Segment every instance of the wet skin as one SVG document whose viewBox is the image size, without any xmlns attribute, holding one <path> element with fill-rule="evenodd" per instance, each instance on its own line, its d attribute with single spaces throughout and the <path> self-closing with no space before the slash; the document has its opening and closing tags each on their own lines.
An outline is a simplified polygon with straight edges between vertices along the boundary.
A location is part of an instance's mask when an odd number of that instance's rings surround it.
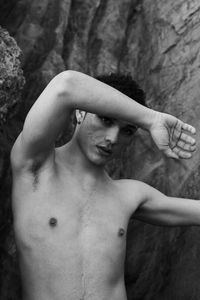
<svg viewBox="0 0 200 300">
<path fill-rule="evenodd" d="M 65 299 L 76 300 L 123 300 L 127 299 L 124 284 L 124 261 L 126 246 L 126 236 L 128 221 L 133 212 L 138 207 L 139 199 L 139 192 L 132 196 L 132 203 L 127 199 L 125 186 L 121 180 L 112 181 L 104 170 L 105 163 L 117 152 L 121 151 L 125 144 L 129 144 L 136 128 L 128 124 L 99 116 L 87 114 L 77 129 L 71 142 L 64 146 L 56 149 L 54 159 L 47 159 L 41 167 L 33 169 L 29 164 L 13 181 L 13 207 L 15 236 L 19 255 L 23 286 L 23 300 L 61 300 Z"/>
</svg>

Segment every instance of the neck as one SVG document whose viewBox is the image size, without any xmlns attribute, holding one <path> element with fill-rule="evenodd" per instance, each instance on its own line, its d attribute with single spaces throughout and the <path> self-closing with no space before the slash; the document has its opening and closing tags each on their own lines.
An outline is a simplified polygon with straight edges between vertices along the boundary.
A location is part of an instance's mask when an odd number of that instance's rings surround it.
<svg viewBox="0 0 200 300">
<path fill-rule="evenodd" d="M 86 157 L 80 148 L 79 144 L 75 138 L 71 138 L 73 139 L 67 144 L 62 147 L 63 151 L 62 152 L 62 159 L 65 164 L 66 164 L 68 169 L 72 171 L 76 178 L 80 178 L 81 181 L 84 180 L 96 181 L 108 179 L 108 176 L 104 168 L 104 166 L 100 165 L 100 166 L 93 163 Z"/>
</svg>

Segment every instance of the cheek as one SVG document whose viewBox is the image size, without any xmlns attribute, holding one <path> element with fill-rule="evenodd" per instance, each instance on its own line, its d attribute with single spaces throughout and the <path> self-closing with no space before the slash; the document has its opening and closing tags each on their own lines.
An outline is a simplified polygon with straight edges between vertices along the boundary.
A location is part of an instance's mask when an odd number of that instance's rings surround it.
<svg viewBox="0 0 200 300">
<path fill-rule="evenodd" d="M 125 145 L 128 146 L 126 145 L 130 145 L 133 139 L 133 136 L 132 135 L 126 136 L 122 135 L 120 138 L 120 142 Z"/>
<path fill-rule="evenodd" d="M 125 137 L 120 137 L 117 144 L 116 145 L 116 151 L 120 151 L 127 148 L 131 143 L 132 139 L 133 138 Z"/>
<path fill-rule="evenodd" d="M 92 124 L 92 126 L 91 124 L 87 131 L 88 138 L 94 143 L 95 143 L 102 140 L 105 134 L 105 128 L 103 131 L 101 127 L 96 124 Z"/>
<path fill-rule="evenodd" d="M 86 142 L 90 144 L 94 144 L 101 143 L 104 139 L 105 133 L 105 129 L 97 119 L 95 115 L 91 114 L 88 113 L 82 125 L 81 130 L 82 139 L 85 139 L 85 143 Z"/>
<path fill-rule="evenodd" d="M 81 131 L 81 139 L 83 144 L 85 145 L 92 146 L 98 143 L 102 138 L 102 132 L 96 127 L 98 126 L 93 126 L 89 125 L 91 126 L 85 126 Z"/>
</svg>

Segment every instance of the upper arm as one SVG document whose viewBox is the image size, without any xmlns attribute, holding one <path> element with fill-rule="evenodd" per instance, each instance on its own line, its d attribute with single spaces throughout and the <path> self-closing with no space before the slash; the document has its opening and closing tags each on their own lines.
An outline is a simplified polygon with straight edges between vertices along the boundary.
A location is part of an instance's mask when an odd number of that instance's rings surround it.
<svg viewBox="0 0 200 300">
<path fill-rule="evenodd" d="M 156 189 L 142 182 L 140 182 L 140 187 L 138 187 L 140 190 L 140 203 L 137 209 L 134 213 L 133 217 L 139 220 L 144 221 L 148 223 L 155 224 L 160 224 L 160 223 L 164 224 L 169 221 L 168 219 L 167 212 L 168 208 L 169 210 L 168 201 L 168 197 Z"/>
<path fill-rule="evenodd" d="M 156 189 L 146 184 L 142 183 L 140 187 L 142 189 L 141 193 L 140 204 L 137 209 L 134 213 L 133 217 L 137 219 L 151 224 L 160 225 L 170 226 L 193 225 L 200 225 L 200 202 L 196 200 L 188 199 L 181 198 L 169 197 L 165 195 Z"/>
<path fill-rule="evenodd" d="M 41 162 L 54 152 L 54 144 L 58 136 L 64 127 L 67 121 L 70 120 L 70 115 L 72 111 L 70 104 L 70 99 L 65 99 L 69 96 L 67 92 L 67 76 L 61 73 L 55 77 L 47 86 L 29 111 L 25 120 L 22 132 L 18 137 L 11 151 L 11 160 L 12 166 L 20 167 L 27 163 L 28 161 L 37 160 Z"/>
</svg>

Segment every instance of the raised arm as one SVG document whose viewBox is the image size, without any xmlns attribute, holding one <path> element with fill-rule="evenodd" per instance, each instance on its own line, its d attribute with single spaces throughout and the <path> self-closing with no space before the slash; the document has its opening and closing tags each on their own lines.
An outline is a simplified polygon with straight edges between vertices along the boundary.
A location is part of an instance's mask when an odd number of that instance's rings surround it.
<svg viewBox="0 0 200 300">
<path fill-rule="evenodd" d="M 44 163 L 49 158 L 53 158 L 54 152 L 54 144 L 56 139 L 70 118 L 72 107 L 69 95 L 67 97 L 67 93 L 69 89 L 68 74 L 65 72 L 65 80 L 63 74 L 60 74 L 53 78 L 33 105 L 26 117 L 22 131 L 15 142 L 11 152 L 11 161 L 13 169 L 20 170 L 25 167 L 27 168 L 32 167 L 33 164 L 38 166 Z M 65 99 L 63 96 L 65 93 Z"/>
<path fill-rule="evenodd" d="M 73 110 L 79 109 L 94 113 L 113 116 L 139 123 L 143 122 L 147 127 L 150 126 L 152 117 L 153 111 L 142 106 L 113 88 L 91 77 L 79 72 L 71 71 L 65 71 L 56 76 L 48 85 L 31 108 L 26 118 L 23 129 L 16 141 L 11 152 L 11 157 L 12 165 L 18 168 L 22 168 L 23 166 L 32 165 L 33 161 L 40 165 L 49 157 L 53 156 L 55 140 L 62 131 Z"/>
<path fill-rule="evenodd" d="M 73 82 L 73 102 L 76 108 L 79 108 L 83 110 L 98 114 L 106 115 L 136 124 L 143 129 L 148 130 L 159 150 L 163 152 L 166 156 L 177 159 L 182 158 L 192 158 L 192 152 L 196 150 L 195 139 L 189 135 L 197 133 L 194 127 L 186 123 L 171 115 L 155 111 L 141 105 L 113 88 L 98 81 L 91 77 L 79 72 L 73 72 L 74 81 Z"/>
<path fill-rule="evenodd" d="M 11 152 L 11 157 L 12 165 L 20 168 L 28 164 L 32 165 L 33 161 L 40 165 L 48 158 L 54 156 L 54 144 L 57 137 L 61 133 L 73 110 L 78 109 L 101 115 L 105 115 L 121 119 L 138 125 L 145 129 L 149 130 L 158 147 L 168 155 L 173 157 L 172 153 L 167 152 L 166 148 L 173 147 L 170 136 L 174 137 L 175 144 L 187 154 L 194 150 L 191 145 L 192 141 L 189 136 L 178 132 L 184 128 L 191 134 L 194 128 L 169 115 L 163 114 L 147 108 L 139 104 L 115 89 L 89 76 L 79 72 L 73 71 L 65 71 L 56 76 L 45 89 L 30 110 L 25 121 L 23 129 L 16 141 Z M 163 128 L 167 135 L 163 141 Z M 159 130 L 157 130 L 157 120 L 159 120 Z M 182 146 L 176 143 L 182 140 Z M 168 127 L 164 126 L 168 123 Z"/>
<path fill-rule="evenodd" d="M 169 197 L 160 192 L 154 188 L 146 184 L 142 183 L 137 183 L 142 186 L 140 186 L 141 196 L 142 200 L 138 208 L 134 213 L 133 217 L 137 219 L 148 223 L 157 225 L 174 226 L 196 225 L 200 225 L 200 201 L 196 200 L 181 198 Z"/>
</svg>

